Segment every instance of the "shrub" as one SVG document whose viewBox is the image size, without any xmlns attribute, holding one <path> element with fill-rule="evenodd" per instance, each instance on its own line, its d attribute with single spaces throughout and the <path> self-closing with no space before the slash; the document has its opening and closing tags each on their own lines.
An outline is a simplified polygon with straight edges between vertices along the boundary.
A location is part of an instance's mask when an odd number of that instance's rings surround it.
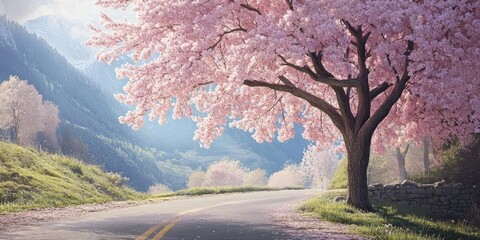
<svg viewBox="0 0 480 240">
<path fill-rule="evenodd" d="M 106 175 L 109 181 L 110 182 L 115 185 L 118 186 L 124 186 L 128 182 L 129 178 L 125 177 L 124 178 L 121 174 L 112 172 L 107 172 Z"/>
<path fill-rule="evenodd" d="M 204 182 L 205 182 L 205 173 L 200 171 L 195 171 L 197 172 L 193 172 L 190 176 L 187 184 L 188 188 L 198 188 L 202 187 Z"/>
<path fill-rule="evenodd" d="M 267 179 L 266 175 L 266 171 L 262 169 L 256 169 L 252 171 L 247 173 L 245 176 L 244 183 L 245 186 L 266 186 Z"/>
<path fill-rule="evenodd" d="M 306 178 L 298 166 L 294 165 L 287 165 L 281 170 L 271 175 L 268 182 L 268 187 L 278 188 L 297 187 L 305 187 L 306 182 Z"/>
<path fill-rule="evenodd" d="M 205 174 L 205 180 L 202 187 L 234 187 L 243 185 L 243 180 L 246 174 L 246 171 L 239 161 L 236 161 L 225 159 L 214 163 L 210 165 Z"/>
</svg>

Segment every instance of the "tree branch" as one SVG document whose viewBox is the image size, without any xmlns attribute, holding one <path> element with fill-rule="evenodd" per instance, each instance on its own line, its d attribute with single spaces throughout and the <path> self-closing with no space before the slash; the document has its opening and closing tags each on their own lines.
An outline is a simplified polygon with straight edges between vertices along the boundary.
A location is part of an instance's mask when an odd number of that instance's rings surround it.
<svg viewBox="0 0 480 240">
<path fill-rule="evenodd" d="M 400 77 L 398 72 L 396 68 L 392 65 L 389 54 L 386 54 L 387 61 L 389 65 L 392 69 L 397 80 L 398 82 Z"/>
<path fill-rule="evenodd" d="M 347 88 L 347 93 L 345 93 L 344 89 L 340 87 L 333 87 L 333 89 L 336 95 L 337 100 L 341 115 L 343 116 L 344 124 L 346 126 L 348 126 L 348 129 L 352 129 L 352 125 L 351 125 L 355 119 L 351 110 L 350 103 L 349 94 L 350 94 L 348 89 L 352 89 L 351 88 Z"/>
<path fill-rule="evenodd" d="M 411 144 L 407 144 L 406 148 L 405 149 L 402 153 L 403 158 L 405 158 L 408 152 L 410 145 Z"/>
<path fill-rule="evenodd" d="M 394 84 L 392 84 L 387 82 L 384 82 L 379 85 L 371 90 L 370 93 L 370 99 L 371 101 L 379 95 L 384 92 L 390 87 Z"/>
<path fill-rule="evenodd" d="M 222 40 L 225 35 L 235 32 L 239 31 L 246 32 L 248 31 L 242 27 L 237 27 L 239 28 L 232 29 L 228 31 L 223 32 L 223 33 L 218 35 L 219 37 L 219 39 L 211 46 L 206 49 L 208 50 L 213 50 Z"/>
<path fill-rule="evenodd" d="M 341 19 L 341 22 L 345 25 L 347 29 L 350 33 L 351 35 L 355 36 L 357 35 L 357 31 L 356 30 L 350 23 L 350 22 L 344 19 Z"/>
<path fill-rule="evenodd" d="M 408 40 L 406 50 L 403 54 L 404 56 L 403 73 L 400 79 L 395 82 L 394 88 L 390 94 L 387 98 L 380 106 L 375 112 L 371 118 L 369 118 L 360 131 L 366 131 L 373 132 L 376 128 L 385 118 L 389 113 L 394 104 L 398 101 L 407 83 L 411 77 L 408 73 L 408 67 L 410 62 L 409 57 L 414 48 L 414 44 L 412 40 Z"/>
<path fill-rule="evenodd" d="M 213 81 L 209 81 L 205 82 L 199 83 L 195 85 L 194 84 L 194 88 L 196 88 L 202 86 L 208 85 L 214 83 Z"/>
<path fill-rule="evenodd" d="M 296 87 L 290 80 L 283 76 L 280 76 L 278 77 L 280 81 L 281 81 L 287 86 L 292 87 Z"/>
<path fill-rule="evenodd" d="M 244 3 L 240 4 L 240 6 L 247 9 L 248 10 L 253 11 L 260 15 L 262 15 L 260 11 L 259 10 L 259 9 L 253 7 L 248 4 L 242 4 Z"/>
<path fill-rule="evenodd" d="M 309 55 L 311 59 L 315 69 L 316 73 L 323 77 L 332 78 L 334 78 L 333 74 L 332 74 L 327 70 L 325 68 L 322 62 L 323 54 L 321 51 L 317 53 L 313 52 L 309 52 Z"/>
<path fill-rule="evenodd" d="M 294 10 L 293 7 L 293 0 L 285 0 L 289 8 L 289 9 L 293 11 Z"/>
<path fill-rule="evenodd" d="M 308 75 L 314 80 L 318 82 L 326 84 L 333 87 L 358 87 L 359 83 L 358 79 L 338 80 L 334 78 L 328 77 L 323 77 L 311 70 L 310 67 L 306 66 L 306 65 L 301 67 L 292 63 L 288 62 L 282 55 L 278 55 L 282 60 L 284 63 L 281 65 L 285 65 L 293 68 Z"/>
<path fill-rule="evenodd" d="M 355 129 L 358 131 L 370 117 L 371 105 L 371 100 L 369 86 L 369 70 L 366 63 L 367 62 L 368 54 L 366 50 L 366 44 L 371 33 L 370 32 L 364 33 L 361 25 L 358 25 L 356 29 L 346 20 L 341 19 L 342 22 L 346 27 L 352 36 L 352 43 L 356 49 L 357 61 L 357 67 L 359 71 L 359 74 L 357 78 L 359 82 L 359 85 L 357 89 L 358 97 L 358 105 L 355 122 Z"/>
<path fill-rule="evenodd" d="M 283 92 L 287 92 L 308 102 L 309 104 L 327 114 L 331 119 L 334 124 L 340 131 L 343 135 L 345 132 L 345 127 L 343 123 L 341 115 L 338 112 L 331 104 L 320 98 L 302 89 L 292 86 L 270 83 L 254 80 L 244 80 L 244 85 L 251 87 L 264 87 Z M 283 77 L 279 77 L 282 82 L 286 80 L 291 83 L 291 81 L 286 78 L 282 76 Z"/>
</svg>

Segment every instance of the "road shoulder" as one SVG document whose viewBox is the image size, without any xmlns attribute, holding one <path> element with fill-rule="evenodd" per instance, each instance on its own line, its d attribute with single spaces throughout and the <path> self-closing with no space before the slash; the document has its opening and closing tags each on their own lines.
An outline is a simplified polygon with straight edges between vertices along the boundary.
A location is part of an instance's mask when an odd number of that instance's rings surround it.
<svg viewBox="0 0 480 240">
<path fill-rule="evenodd" d="M 298 203 L 293 205 L 289 205 L 273 213 L 272 216 L 277 223 L 281 225 L 291 234 L 301 239 L 334 239 L 338 240 L 355 239 L 366 239 L 359 236 L 350 234 L 350 227 L 346 225 L 332 223 L 320 220 L 298 210 Z"/>
<path fill-rule="evenodd" d="M 165 199 L 155 199 L 151 200 L 127 201 L 116 201 L 99 204 L 94 203 L 63 207 L 41 208 L 43 209 L 30 210 L 19 212 L 8 213 L 0 216 L 0 232 L 8 232 L 22 226 L 34 226 L 49 222 L 81 216 L 89 213 L 105 211 L 113 209 L 130 207 L 148 204 L 153 204 L 165 201 Z"/>
</svg>

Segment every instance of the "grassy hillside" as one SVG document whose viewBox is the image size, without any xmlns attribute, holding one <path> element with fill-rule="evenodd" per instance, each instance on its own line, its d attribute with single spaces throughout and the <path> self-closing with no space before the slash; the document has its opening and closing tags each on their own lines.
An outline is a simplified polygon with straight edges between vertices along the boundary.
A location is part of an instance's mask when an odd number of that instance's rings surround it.
<svg viewBox="0 0 480 240">
<path fill-rule="evenodd" d="M 101 203 L 116 200 L 123 200 L 144 198 L 144 195 L 124 186 L 123 187 L 124 179 L 119 174 L 103 172 L 98 166 L 87 165 L 76 159 L 45 153 L 29 148 L 25 148 L 12 144 L 0 142 L 0 215 L 7 212 L 46 207 L 59 207 L 87 203 Z"/>
</svg>

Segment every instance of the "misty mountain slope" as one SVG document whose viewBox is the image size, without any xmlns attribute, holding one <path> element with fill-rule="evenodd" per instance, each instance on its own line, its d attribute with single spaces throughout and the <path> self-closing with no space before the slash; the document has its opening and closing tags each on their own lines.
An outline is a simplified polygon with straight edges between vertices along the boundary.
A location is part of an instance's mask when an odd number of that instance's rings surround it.
<svg viewBox="0 0 480 240">
<path fill-rule="evenodd" d="M 119 172 L 130 179 L 129 185 L 139 190 L 145 190 L 152 184 L 165 181 L 156 165 L 156 157 L 151 157 L 150 150 L 136 150 L 136 147 L 127 142 L 132 141 L 132 131 L 126 126 L 119 124 L 117 117 L 120 111 L 118 103 L 108 97 L 87 77 L 67 62 L 65 58 L 47 44 L 44 40 L 29 32 L 23 27 L 1 16 L 0 21 L 0 80 L 5 80 L 11 75 L 16 75 L 32 84 L 42 95 L 45 100 L 49 100 L 58 105 L 61 122 L 58 132 L 60 138 L 66 138 L 68 132 L 87 146 L 82 148 L 87 152 L 83 159 L 104 167 L 108 171 Z"/>
</svg>

